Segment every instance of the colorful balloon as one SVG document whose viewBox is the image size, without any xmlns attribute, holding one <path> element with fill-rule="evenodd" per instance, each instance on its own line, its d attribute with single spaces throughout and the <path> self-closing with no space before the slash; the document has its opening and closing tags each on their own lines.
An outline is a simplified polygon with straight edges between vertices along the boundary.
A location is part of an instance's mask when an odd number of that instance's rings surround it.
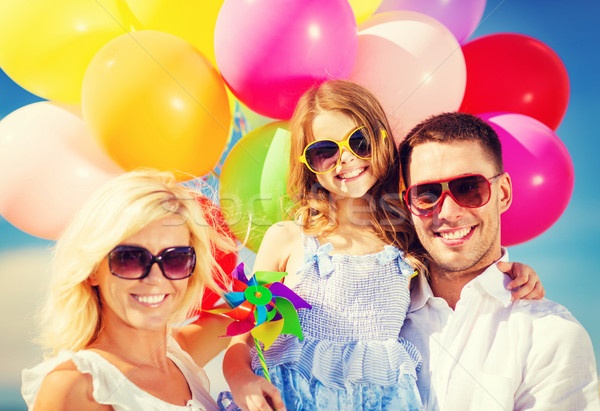
<svg viewBox="0 0 600 411">
<path fill-rule="evenodd" d="M 310 87 L 327 79 L 348 78 L 356 56 L 357 36 L 356 23 L 352 9 L 347 0 L 259 0 L 249 1 L 225 0 L 217 19 L 214 36 L 217 65 L 227 84 L 236 97 L 253 111 L 270 118 L 289 119 L 301 95 Z"/>
<path fill-rule="evenodd" d="M 78 103 L 81 98 L 81 87 L 85 71 L 96 52 L 109 41 L 130 29 L 132 25 L 131 16 L 126 8 L 119 7 L 120 0 L 108 0 L 100 2 L 73 0 L 50 1 L 44 0 L 32 0 L 27 2 L 13 1 L 0 1 L 0 67 L 17 83 L 30 92 L 47 99 L 72 103 Z"/>
<path fill-rule="evenodd" d="M 290 152 L 290 139 L 287 122 L 276 121 L 253 130 L 241 139 L 233 148 L 224 163 L 220 179 L 220 204 L 226 221 L 236 238 L 251 251 L 256 252 L 268 227 L 275 223 L 286 219 L 286 213 L 293 206 L 286 193 L 286 185 Z"/>
<path fill-rule="evenodd" d="M 82 91 L 82 108 L 85 120 L 92 134 L 101 144 L 109 155 L 127 171 L 137 167 L 150 167 L 174 172 L 180 181 L 203 175 L 211 171 L 218 162 L 227 142 L 231 120 L 228 100 L 223 81 L 209 61 L 187 42 L 171 34 L 154 31 L 139 31 L 117 37 L 102 48 L 92 60 L 85 75 Z"/>
<path fill-rule="evenodd" d="M 505 170 L 511 176 L 513 188 L 513 200 L 509 210 L 502 215 L 501 239 L 504 246 L 516 245 L 532 239 L 544 232 L 556 222 L 567 207 L 574 188 L 574 170 L 572 160 L 566 147 L 554 132 L 540 121 L 522 114 L 508 113 L 487 113 L 478 115 L 488 122 L 498 132 L 503 148 L 503 158 Z"/>
<path fill-rule="evenodd" d="M 397 11 L 375 15 L 359 26 L 359 41 L 357 58 L 350 79 L 370 89 L 379 99 L 385 110 L 393 130 L 395 139 L 398 144 L 412 127 L 431 115 L 449 111 L 456 111 L 460 105 L 465 90 L 466 76 L 465 64 L 459 44 L 450 31 L 435 19 L 420 13 L 405 11 Z"/>
<path fill-rule="evenodd" d="M 353 10 L 357 23 L 361 23 L 372 15 L 377 9 L 381 5 L 382 0 L 348 0 Z"/>
<path fill-rule="evenodd" d="M 0 214 L 17 228 L 32 235 L 47 239 L 56 239 L 72 216 L 93 192 L 113 177 L 122 172 L 94 142 L 78 112 L 78 108 L 50 102 L 37 102 L 18 109 L 0 121 Z"/>
<path fill-rule="evenodd" d="M 498 33 L 475 39 L 462 46 L 467 68 L 467 85 L 463 101 L 459 111 L 473 114 L 496 111 L 519 113 L 535 118 L 554 130 L 558 128 L 566 112 L 570 91 L 568 73 L 559 56 L 548 46 L 539 40 L 525 35 L 513 33 Z"/>
<path fill-rule="evenodd" d="M 170 2 L 162 0 L 126 0 L 127 4 L 144 29 L 166 32 L 177 36 L 189 42 L 195 47 L 215 65 L 214 48 L 214 32 L 217 16 L 224 0 L 179 0 L 175 2 Z"/>
<path fill-rule="evenodd" d="M 446 26 L 460 43 L 464 42 L 470 37 L 477 27 L 484 13 L 486 2 L 485 0 L 429 0 L 425 1 L 421 0 L 384 0 L 375 13 L 382 13 L 390 11 L 412 11 L 425 14 L 434 18 Z"/>
</svg>

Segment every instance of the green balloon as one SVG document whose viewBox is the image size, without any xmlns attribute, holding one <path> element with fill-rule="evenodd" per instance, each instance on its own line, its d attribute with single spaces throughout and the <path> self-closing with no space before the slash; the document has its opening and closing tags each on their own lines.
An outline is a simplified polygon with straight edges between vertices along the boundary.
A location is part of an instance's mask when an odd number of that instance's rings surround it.
<svg viewBox="0 0 600 411">
<path fill-rule="evenodd" d="M 293 204 L 287 195 L 286 190 L 290 151 L 290 142 L 289 123 L 285 121 L 275 121 L 252 130 L 236 143 L 225 160 L 220 177 L 219 201 L 226 222 L 237 239 L 251 251 L 257 252 L 265 232 L 270 226 L 277 222 L 290 219 L 288 213 Z"/>
</svg>

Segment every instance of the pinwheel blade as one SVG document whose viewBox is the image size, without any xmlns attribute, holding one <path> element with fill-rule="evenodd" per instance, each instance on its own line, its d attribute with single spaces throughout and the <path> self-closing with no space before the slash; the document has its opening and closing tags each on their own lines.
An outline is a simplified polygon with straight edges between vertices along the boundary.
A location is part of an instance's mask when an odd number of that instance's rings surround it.
<svg viewBox="0 0 600 411">
<path fill-rule="evenodd" d="M 272 283 L 280 282 L 282 278 L 288 274 L 284 272 L 266 271 L 257 271 L 254 275 L 259 285 L 264 285 Z"/>
<path fill-rule="evenodd" d="M 258 326 L 264 323 L 267 319 L 267 311 L 265 307 L 266 306 L 256 306 L 255 314 L 256 322 L 256 326 Z"/>
<path fill-rule="evenodd" d="M 289 300 L 282 298 L 276 298 L 275 304 L 278 310 L 281 314 L 283 318 L 283 325 L 281 333 L 286 334 L 292 334 L 297 336 L 301 340 L 303 340 L 302 330 L 300 325 L 298 316 L 293 304 Z"/>
<path fill-rule="evenodd" d="M 290 301 L 296 309 L 305 308 L 312 308 L 310 304 L 300 297 L 293 291 L 282 283 L 273 283 L 269 288 L 274 297 L 281 297 L 286 299 Z"/>
<path fill-rule="evenodd" d="M 233 322 L 228 326 L 226 336 L 234 336 L 244 334 L 252 330 L 255 325 L 253 321 L 249 321 L 237 321 Z"/>
<path fill-rule="evenodd" d="M 280 321 L 272 321 L 266 322 L 255 328 L 251 332 L 253 336 L 264 344 L 264 350 L 266 350 L 270 347 L 277 337 L 282 331 L 284 321 L 282 320 Z"/>
</svg>

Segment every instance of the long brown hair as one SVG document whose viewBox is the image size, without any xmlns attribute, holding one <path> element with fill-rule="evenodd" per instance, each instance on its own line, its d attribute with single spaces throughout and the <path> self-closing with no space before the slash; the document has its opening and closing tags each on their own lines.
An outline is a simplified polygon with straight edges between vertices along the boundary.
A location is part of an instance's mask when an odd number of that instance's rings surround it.
<svg viewBox="0 0 600 411">
<path fill-rule="evenodd" d="M 318 183 L 316 175 L 298 160 L 307 144 L 315 140 L 313 133 L 313 121 L 322 112 L 339 112 L 352 118 L 357 126 L 364 126 L 372 142 L 372 170 L 377 180 L 364 197 L 368 202 L 369 220 L 377 235 L 385 242 L 405 251 L 410 262 L 423 271 L 423 265 L 411 255 L 416 236 L 406 208 L 401 199 L 400 193 L 404 184 L 401 176 L 398 153 L 385 112 L 376 97 L 367 89 L 353 82 L 342 80 L 330 80 L 309 90 L 300 98 L 290 123 L 291 141 L 290 165 L 288 183 L 288 194 L 296 204 L 295 213 L 296 219 L 307 234 L 326 234 L 335 231 L 338 226 L 335 205 L 329 198 L 329 192 Z"/>
</svg>

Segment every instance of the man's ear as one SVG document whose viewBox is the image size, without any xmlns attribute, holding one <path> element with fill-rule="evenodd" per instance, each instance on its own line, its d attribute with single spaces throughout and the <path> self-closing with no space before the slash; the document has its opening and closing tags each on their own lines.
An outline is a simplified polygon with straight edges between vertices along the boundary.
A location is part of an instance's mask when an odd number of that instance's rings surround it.
<svg viewBox="0 0 600 411">
<path fill-rule="evenodd" d="M 501 175 L 498 181 L 498 199 L 500 207 L 500 212 L 503 213 L 508 210 L 512 202 L 512 184 L 511 179 L 509 174 L 505 172 L 505 173 Z"/>
</svg>

